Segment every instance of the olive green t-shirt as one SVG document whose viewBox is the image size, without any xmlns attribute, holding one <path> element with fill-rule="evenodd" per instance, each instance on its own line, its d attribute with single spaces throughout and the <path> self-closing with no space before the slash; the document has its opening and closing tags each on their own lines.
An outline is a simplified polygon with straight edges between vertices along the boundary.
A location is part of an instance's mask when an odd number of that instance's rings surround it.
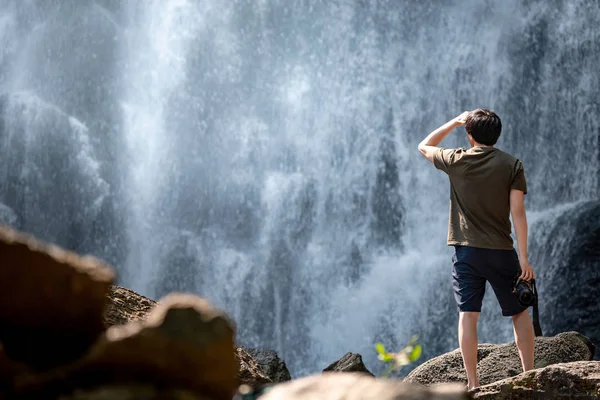
<svg viewBox="0 0 600 400">
<path fill-rule="evenodd" d="M 447 241 L 448 245 L 460 245 L 492 249 L 513 249 L 513 241 L 511 235 L 510 206 L 510 190 L 516 189 L 527 193 L 527 189 L 523 166 L 520 160 L 498 149 L 489 147 L 475 147 L 468 149 L 463 148 L 451 149 L 440 148 L 434 155 L 434 166 L 447 173 L 450 181 L 450 209 L 448 235 Z"/>
</svg>

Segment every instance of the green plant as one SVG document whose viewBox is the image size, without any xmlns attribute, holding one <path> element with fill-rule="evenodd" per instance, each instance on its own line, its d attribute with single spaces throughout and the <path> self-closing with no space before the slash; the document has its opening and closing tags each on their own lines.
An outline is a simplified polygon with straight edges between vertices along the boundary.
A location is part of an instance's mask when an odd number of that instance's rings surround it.
<svg viewBox="0 0 600 400">
<path fill-rule="evenodd" d="M 397 353 L 391 353 L 387 352 L 383 344 L 379 342 L 374 346 L 378 354 L 378 358 L 385 363 L 392 363 L 381 376 L 388 377 L 390 373 L 414 362 L 420 357 L 422 350 L 421 345 L 417 343 L 419 337 L 415 335 L 410 338 L 409 344 Z"/>
</svg>

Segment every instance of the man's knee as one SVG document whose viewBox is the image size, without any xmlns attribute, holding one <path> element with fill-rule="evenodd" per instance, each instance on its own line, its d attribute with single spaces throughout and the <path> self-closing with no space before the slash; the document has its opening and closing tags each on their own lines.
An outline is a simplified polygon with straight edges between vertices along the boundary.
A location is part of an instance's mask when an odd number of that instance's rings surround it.
<svg viewBox="0 0 600 400">
<path fill-rule="evenodd" d="M 517 321 L 523 319 L 521 318 L 525 318 L 529 319 L 529 314 L 528 309 L 526 309 L 517 314 L 513 315 L 512 316 L 513 321 Z"/>
<path fill-rule="evenodd" d="M 472 312 L 464 311 L 466 312 L 461 312 L 459 313 L 460 317 L 460 320 L 467 322 L 477 322 L 478 318 L 479 318 L 480 312 Z"/>
</svg>

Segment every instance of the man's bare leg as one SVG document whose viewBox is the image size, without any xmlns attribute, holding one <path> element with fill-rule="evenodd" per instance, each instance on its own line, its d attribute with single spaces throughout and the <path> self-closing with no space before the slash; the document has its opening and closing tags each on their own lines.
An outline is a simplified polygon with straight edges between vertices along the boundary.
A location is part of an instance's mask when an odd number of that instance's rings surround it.
<svg viewBox="0 0 600 400">
<path fill-rule="evenodd" d="M 468 382 L 468 389 L 472 389 L 479 386 L 479 383 L 477 375 L 477 361 L 478 347 L 477 326 L 478 318 L 480 314 L 479 312 L 460 312 L 458 333 L 459 343 Z"/>
<path fill-rule="evenodd" d="M 513 324 L 515 340 L 522 363 L 523 369 L 525 372 L 534 368 L 534 331 L 532 322 L 527 309 L 522 312 L 512 317 L 513 320 Z"/>
</svg>

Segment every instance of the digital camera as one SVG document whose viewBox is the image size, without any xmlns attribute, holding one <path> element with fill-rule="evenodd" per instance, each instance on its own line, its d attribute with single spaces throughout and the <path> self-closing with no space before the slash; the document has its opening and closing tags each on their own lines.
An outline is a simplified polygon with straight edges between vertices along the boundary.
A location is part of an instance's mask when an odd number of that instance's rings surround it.
<svg viewBox="0 0 600 400">
<path fill-rule="evenodd" d="M 534 285 L 534 281 L 528 281 L 521 279 L 517 277 L 513 285 L 513 294 L 517 297 L 518 301 L 522 306 L 527 307 L 532 306 L 536 303 L 537 299 L 537 294 Z"/>
</svg>

